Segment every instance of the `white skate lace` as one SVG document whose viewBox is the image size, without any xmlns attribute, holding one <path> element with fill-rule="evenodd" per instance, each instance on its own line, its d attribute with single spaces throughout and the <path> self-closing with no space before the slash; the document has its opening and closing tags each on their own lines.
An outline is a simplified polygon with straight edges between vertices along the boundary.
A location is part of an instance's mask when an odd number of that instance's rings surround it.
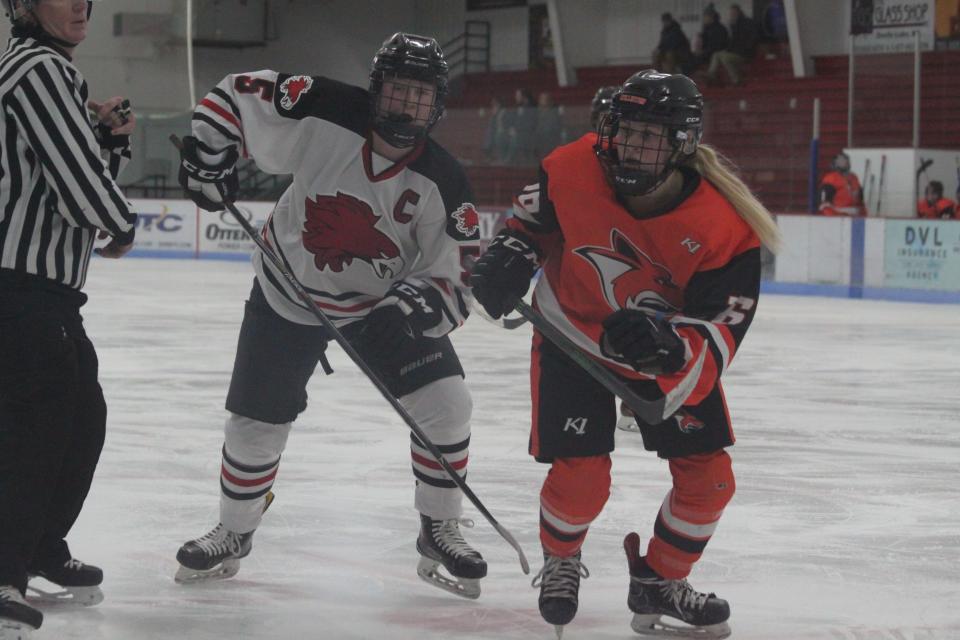
<svg viewBox="0 0 960 640">
<path fill-rule="evenodd" d="M 659 585 L 662 595 L 675 607 L 678 612 L 683 613 L 684 607 L 687 606 L 695 610 L 700 610 L 704 608 L 709 596 L 706 594 L 695 591 L 685 578 L 681 580 L 666 580 Z"/>
<path fill-rule="evenodd" d="M 75 570 L 79 571 L 84 567 L 84 563 L 78 560 L 72 558 L 63 564 L 64 568 L 71 570 Z"/>
<path fill-rule="evenodd" d="M 531 585 L 535 588 L 543 586 L 542 596 L 546 598 L 564 598 L 577 600 L 578 594 L 579 577 L 589 578 L 589 571 L 578 556 L 560 557 L 551 555 L 546 558 L 544 566 L 532 580 Z"/>
<path fill-rule="evenodd" d="M 473 521 L 465 518 L 461 519 L 454 518 L 440 521 L 431 521 L 431 532 L 434 540 L 443 551 L 455 557 L 459 557 L 478 554 L 463 538 L 459 528 L 460 524 L 471 529 L 474 525 Z"/>
<path fill-rule="evenodd" d="M 6 585 L 4 586 L 0 586 L 0 602 L 16 602 L 22 604 L 26 604 L 25 600 L 19 590 L 12 586 Z"/>
<path fill-rule="evenodd" d="M 224 528 L 222 524 L 218 524 L 211 532 L 194 541 L 197 546 L 208 556 L 220 555 L 228 552 L 235 555 L 239 554 L 242 546 L 240 536 Z"/>
</svg>

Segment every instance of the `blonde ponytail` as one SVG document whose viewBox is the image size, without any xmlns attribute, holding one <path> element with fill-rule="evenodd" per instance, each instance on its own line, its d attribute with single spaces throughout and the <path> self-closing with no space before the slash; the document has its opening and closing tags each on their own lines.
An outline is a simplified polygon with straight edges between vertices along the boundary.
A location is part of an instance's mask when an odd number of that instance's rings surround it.
<svg viewBox="0 0 960 640">
<path fill-rule="evenodd" d="M 753 229 L 761 241 L 771 252 L 776 253 L 781 244 L 781 236 L 776 223 L 769 212 L 738 176 L 735 168 L 722 154 L 710 146 L 700 144 L 693 158 L 686 163 L 717 188 L 749 226 Z"/>
</svg>

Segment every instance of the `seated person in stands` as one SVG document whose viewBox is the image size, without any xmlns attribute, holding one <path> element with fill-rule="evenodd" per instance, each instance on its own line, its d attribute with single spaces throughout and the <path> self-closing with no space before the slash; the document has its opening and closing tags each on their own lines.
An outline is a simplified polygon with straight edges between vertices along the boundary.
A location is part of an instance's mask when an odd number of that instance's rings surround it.
<svg viewBox="0 0 960 640">
<path fill-rule="evenodd" d="M 664 73 L 672 74 L 681 72 L 684 67 L 689 64 L 692 57 L 690 43 L 681 26 L 672 16 L 669 12 L 661 14 L 662 27 L 660 41 L 652 54 L 654 67 Z"/>
<path fill-rule="evenodd" d="M 514 94 L 515 106 L 512 110 L 509 125 L 510 149 L 507 160 L 508 164 L 527 165 L 536 164 L 535 153 L 535 133 L 537 122 L 537 109 L 532 93 L 526 89 L 517 89 Z"/>
<path fill-rule="evenodd" d="M 506 162 L 510 149 L 510 119 L 512 115 L 503 105 L 499 98 L 492 97 L 490 107 L 490 115 L 484 137 L 483 150 L 488 161 L 494 164 L 502 164 Z"/>
<path fill-rule="evenodd" d="M 554 103 L 550 93 L 545 91 L 539 94 L 538 99 L 537 116 L 535 134 L 535 155 L 537 159 L 545 157 L 556 147 L 562 144 L 564 136 L 563 125 L 560 110 Z"/>
<path fill-rule="evenodd" d="M 957 204 L 951 200 L 943 197 L 944 188 L 942 182 L 934 180 L 929 182 L 925 190 L 925 197 L 918 202 L 918 209 L 917 214 L 919 218 L 936 219 L 959 219 L 957 211 Z"/>
<path fill-rule="evenodd" d="M 822 215 L 833 216 L 865 216 L 866 212 L 863 203 L 861 186 L 858 177 L 850 169 L 850 157 L 841 152 L 833 160 L 830 171 L 823 178 L 820 185 L 821 200 L 819 210 Z"/>
<path fill-rule="evenodd" d="M 735 4 L 730 7 L 730 40 L 727 49 L 713 53 L 707 73 L 708 82 L 713 83 L 718 82 L 718 68 L 722 65 L 726 71 L 731 85 L 738 86 L 743 83 L 743 74 L 746 63 L 755 56 L 760 34 L 758 23 L 743 13 L 739 5 Z"/>
<path fill-rule="evenodd" d="M 725 50 L 729 43 L 729 35 L 725 26 L 721 23 L 720 18 L 713 4 L 711 2 L 703 12 L 703 28 L 698 37 L 698 43 L 697 52 L 694 57 L 691 72 L 708 66 L 712 59 L 713 54 Z"/>
</svg>

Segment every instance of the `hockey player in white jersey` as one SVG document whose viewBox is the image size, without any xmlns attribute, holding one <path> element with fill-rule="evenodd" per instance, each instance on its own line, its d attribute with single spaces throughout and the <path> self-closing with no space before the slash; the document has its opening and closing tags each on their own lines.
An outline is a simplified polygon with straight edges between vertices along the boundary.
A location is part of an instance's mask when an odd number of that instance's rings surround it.
<svg viewBox="0 0 960 640">
<path fill-rule="evenodd" d="M 237 193 L 236 162 L 239 156 L 252 158 L 263 171 L 294 176 L 262 231 L 264 238 L 328 316 L 349 339 L 459 473 L 466 475 L 472 404 L 460 363 L 447 334 L 467 317 L 465 261 L 479 254 L 478 218 L 465 174 L 455 159 L 427 136 L 444 111 L 448 66 L 435 39 L 400 33 L 388 39 L 374 57 L 368 90 L 321 77 L 262 71 L 228 76 L 202 100 L 194 112 L 191 137 L 184 138 L 180 182 L 200 208 L 218 210 Z M 259 251 L 252 257 L 256 276 L 244 315 L 226 407 L 228 411 L 222 455 L 220 522 L 210 533 L 184 544 L 178 553 L 180 583 L 231 577 L 251 548 L 252 536 L 272 498 L 272 488 L 291 426 L 307 403 L 305 387 L 318 362 L 330 373 L 324 354 L 328 337 L 278 272 Z M 411 454 L 415 485 L 415 506 L 421 518 L 418 574 L 429 582 L 463 597 L 477 598 L 487 569 L 484 559 L 461 537 L 462 493 L 412 433 Z"/>
</svg>

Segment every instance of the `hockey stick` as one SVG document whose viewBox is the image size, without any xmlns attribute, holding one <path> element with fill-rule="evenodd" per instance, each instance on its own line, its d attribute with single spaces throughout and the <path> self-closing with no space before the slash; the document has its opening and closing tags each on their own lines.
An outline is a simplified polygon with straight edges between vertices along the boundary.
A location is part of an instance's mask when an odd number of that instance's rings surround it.
<svg viewBox="0 0 960 640">
<path fill-rule="evenodd" d="M 881 215 L 881 205 L 882 201 L 887 158 L 886 154 L 882 154 L 881 159 L 881 165 L 878 183 L 877 198 L 877 216 Z"/>
<path fill-rule="evenodd" d="M 495 319 L 486 312 L 481 305 L 471 298 L 470 306 L 472 310 L 485 320 L 495 325 L 505 329 L 512 330 L 521 326 L 528 321 L 523 316 L 510 318 L 504 316 L 499 319 Z"/>
<path fill-rule="evenodd" d="M 656 425 L 665 421 L 669 416 L 665 415 L 665 399 L 647 400 L 642 398 L 631 389 L 619 378 L 608 369 L 594 360 L 536 310 L 522 300 L 514 308 L 560 350 L 580 366 L 609 391 L 625 402 L 637 418 L 650 425 Z"/>
<path fill-rule="evenodd" d="M 529 575 L 529 564 L 521 547 L 512 534 L 498 522 L 446 459 L 437 447 L 426 435 L 418 424 L 393 395 L 346 338 L 329 319 L 305 290 L 302 285 L 231 201 L 222 203 L 274 267 L 278 270 L 306 307 L 374 385 L 441 466 L 463 493 L 493 527 L 517 552 L 523 572 Z M 171 135 L 170 139 L 178 149 L 182 149 L 182 143 L 176 135 Z"/>
</svg>

